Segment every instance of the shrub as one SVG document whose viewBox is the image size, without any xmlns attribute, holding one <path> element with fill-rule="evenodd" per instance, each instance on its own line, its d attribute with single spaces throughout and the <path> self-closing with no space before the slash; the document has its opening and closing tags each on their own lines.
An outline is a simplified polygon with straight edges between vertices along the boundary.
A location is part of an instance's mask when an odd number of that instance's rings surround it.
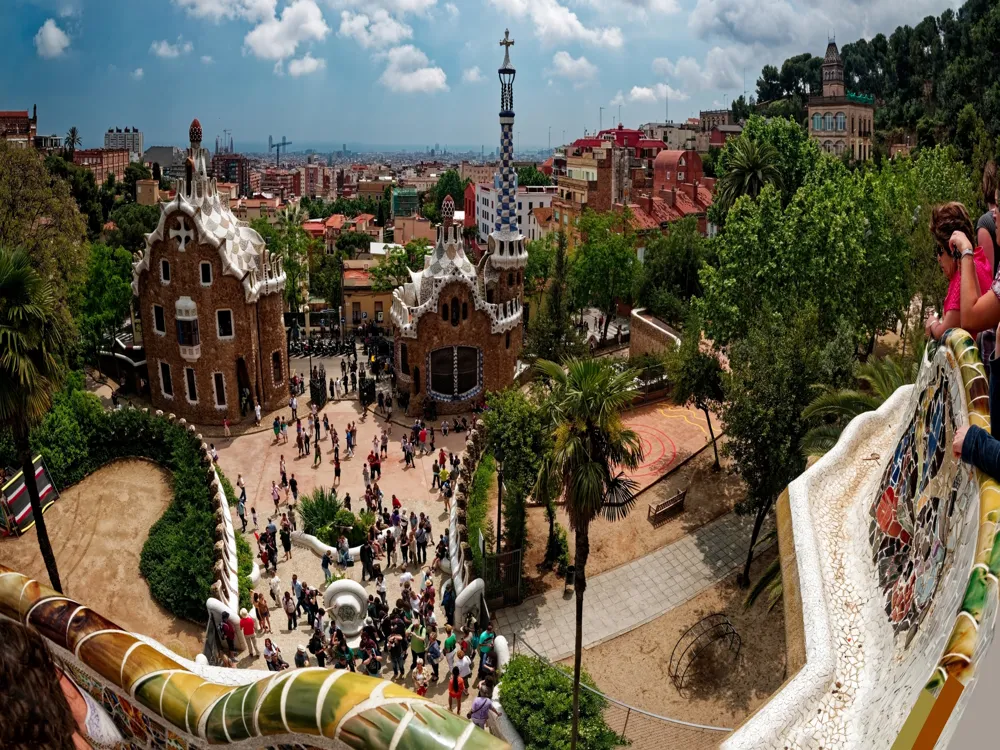
<svg viewBox="0 0 1000 750">
<path fill-rule="evenodd" d="M 572 674 L 562 668 L 553 666 L 536 657 L 517 655 L 507 665 L 500 683 L 500 703 L 527 747 L 537 750 L 564 750 L 570 747 L 572 719 Z M 579 750 L 608 750 L 630 744 L 608 726 L 602 714 L 608 703 L 601 695 L 580 689 Z M 581 683 L 595 688 L 593 680 L 586 672 L 581 672 Z"/>
<path fill-rule="evenodd" d="M 358 546 L 364 543 L 367 538 L 368 534 L 370 528 L 375 525 L 376 517 L 374 513 L 366 510 L 359 513 L 355 518 L 355 520 L 348 534 L 348 540 L 351 547 Z"/>
<path fill-rule="evenodd" d="M 140 555 L 140 572 L 147 579 L 152 597 L 174 615 L 198 622 L 205 622 L 205 601 L 210 595 L 215 537 L 214 501 L 208 472 L 197 439 L 183 428 L 164 419 L 133 409 L 105 411 L 97 397 L 84 391 L 82 377 L 75 374 L 67 379 L 65 388 L 54 396 L 52 409 L 31 435 L 32 450 L 41 454 L 56 486 L 62 489 L 79 481 L 102 466 L 116 459 L 140 457 L 156 461 L 172 473 L 173 498 L 163 515 L 151 528 Z"/>
<path fill-rule="evenodd" d="M 568 537 L 566 529 L 556 522 L 554 527 L 555 533 L 548 539 L 546 552 L 544 560 L 544 565 L 550 568 L 554 567 L 558 575 L 563 576 L 566 574 L 569 563 L 569 550 Z"/>
<path fill-rule="evenodd" d="M 492 455 L 484 455 L 473 477 L 468 497 L 467 516 L 467 522 L 468 536 L 474 560 L 474 565 L 479 576 L 483 576 L 483 560 L 479 545 L 479 534 L 482 530 L 488 508 L 488 491 L 492 484 L 495 471 L 495 463 Z"/>
<path fill-rule="evenodd" d="M 343 508 L 342 503 L 338 500 L 334 489 L 327 490 L 323 487 L 319 487 L 301 498 L 298 507 L 298 512 L 301 519 L 304 533 L 317 536 L 317 538 L 321 538 L 318 532 L 322 529 L 334 523 L 338 514 Z"/>
</svg>

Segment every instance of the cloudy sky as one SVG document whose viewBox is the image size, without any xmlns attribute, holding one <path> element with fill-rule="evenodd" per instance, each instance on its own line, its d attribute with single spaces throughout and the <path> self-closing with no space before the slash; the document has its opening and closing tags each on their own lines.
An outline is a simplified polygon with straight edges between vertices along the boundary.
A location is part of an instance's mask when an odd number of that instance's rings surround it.
<svg viewBox="0 0 1000 750">
<path fill-rule="evenodd" d="M 682 119 L 731 100 L 754 85 L 761 66 L 803 51 L 823 54 L 828 33 L 844 43 L 897 28 L 959 4 L 957 0 L 621 0 L 6 0 L 0 32 L 0 58 L 8 72 L 0 93 L 0 109 L 39 108 L 39 132 L 64 134 L 71 124 L 80 128 L 85 146 L 101 145 L 107 127 L 134 125 L 145 131 L 147 145 L 183 142 L 191 117 L 199 116 L 209 142 L 225 128 L 234 132 L 237 145 L 265 143 L 269 134 L 284 135 L 297 144 L 442 145 L 497 145 L 499 97 L 496 70 L 503 57 L 498 42 L 507 26 L 516 42 L 510 53 L 516 68 L 515 107 L 521 147 L 546 147 L 550 130 L 553 144 L 598 127 L 602 113 L 605 128 L 618 116 L 629 126 L 664 117 Z"/>
</svg>

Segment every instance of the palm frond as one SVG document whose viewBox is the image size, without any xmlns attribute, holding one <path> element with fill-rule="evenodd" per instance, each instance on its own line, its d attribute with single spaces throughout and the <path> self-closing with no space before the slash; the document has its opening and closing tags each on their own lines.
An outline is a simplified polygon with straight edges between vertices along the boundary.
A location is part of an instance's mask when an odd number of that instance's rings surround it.
<svg viewBox="0 0 1000 750">
<path fill-rule="evenodd" d="M 763 572 L 748 592 L 744 600 L 744 611 L 752 608 L 762 595 L 767 594 L 768 606 L 768 612 L 772 612 L 777 606 L 783 595 L 783 585 L 780 558 L 776 558 Z"/>
<path fill-rule="evenodd" d="M 836 445 L 843 431 L 845 425 L 832 423 L 828 423 L 816 426 L 807 431 L 800 441 L 800 450 L 806 456 L 823 456 Z"/>
<path fill-rule="evenodd" d="M 607 481 L 606 494 L 601 509 L 601 515 L 607 520 L 613 522 L 625 518 L 636 504 L 636 492 L 639 483 L 620 472 Z"/>
<path fill-rule="evenodd" d="M 883 401 L 872 395 L 855 390 L 835 390 L 827 388 L 818 396 L 811 401 L 802 412 L 802 418 L 808 421 L 820 418 L 833 417 L 840 421 L 845 423 L 862 413 L 877 409 Z"/>
</svg>

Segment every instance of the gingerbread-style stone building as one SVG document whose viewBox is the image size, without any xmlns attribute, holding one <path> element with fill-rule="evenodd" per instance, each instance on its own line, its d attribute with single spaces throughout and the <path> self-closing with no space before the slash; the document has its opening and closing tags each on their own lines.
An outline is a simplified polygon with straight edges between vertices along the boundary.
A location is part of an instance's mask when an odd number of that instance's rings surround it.
<svg viewBox="0 0 1000 750">
<path fill-rule="evenodd" d="M 210 152 L 201 147 L 202 129 L 197 119 L 192 122 L 184 179 L 180 182 L 175 199 L 162 204 L 159 225 L 147 238 L 144 251 L 136 254 L 132 287 L 139 304 L 153 406 L 201 424 L 220 424 L 227 416 L 232 423 L 253 415 L 253 405 L 259 402 L 265 412 L 279 407 L 289 398 L 286 336 L 283 323 L 283 290 L 286 279 L 280 258 L 269 254 L 261 235 L 236 218 L 217 192 L 215 179 L 209 177 Z"/>
<path fill-rule="evenodd" d="M 513 164 L 513 83 L 515 72 L 509 60 L 509 48 L 513 43 L 505 33 L 505 58 L 499 73 L 501 84 L 501 167 L 494 180 L 500 200 L 494 231 L 489 235 L 487 251 L 476 268 L 465 254 L 461 225 L 453 223 L 454 200 L 448 195 L 442 205 L 442 221 L 433 252 L 425 258 L 424 269 L 411 273 L 411 281 L 394 290 L 391 314 L 395 329 L 395 366 L 399 390 L 410 390 L 410 415 L 422 413 L 425 399 L 434 400 L 438 413 L 454 413 L 466 410 L 487 391 L 500 390 L 512 384 L 518 356 L 522 347 L 523 274 L 527 259 L 525 239 L 518 229 L 516 207 L 517 179 Z"/>
</svg>

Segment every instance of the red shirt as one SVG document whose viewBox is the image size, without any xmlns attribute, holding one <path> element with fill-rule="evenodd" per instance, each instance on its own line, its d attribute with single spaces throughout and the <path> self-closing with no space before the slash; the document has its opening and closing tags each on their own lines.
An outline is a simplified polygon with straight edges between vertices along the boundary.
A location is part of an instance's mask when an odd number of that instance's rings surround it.
<svg viewBox="0 0 1000 750">
<path fill-rule="evenodd" d="M 426 429 L 422 429 L 419 433 L 419 438 L 422 443 L 426 442 L 427 438 L 427 433 Z"/>
<path fill-rule="evenodd" d="M 250 636 L 255 634 L 255 625 L 254 620 L 248 616 L 240 619 L 240 626 L 244 635 Z"/>
</svg>

